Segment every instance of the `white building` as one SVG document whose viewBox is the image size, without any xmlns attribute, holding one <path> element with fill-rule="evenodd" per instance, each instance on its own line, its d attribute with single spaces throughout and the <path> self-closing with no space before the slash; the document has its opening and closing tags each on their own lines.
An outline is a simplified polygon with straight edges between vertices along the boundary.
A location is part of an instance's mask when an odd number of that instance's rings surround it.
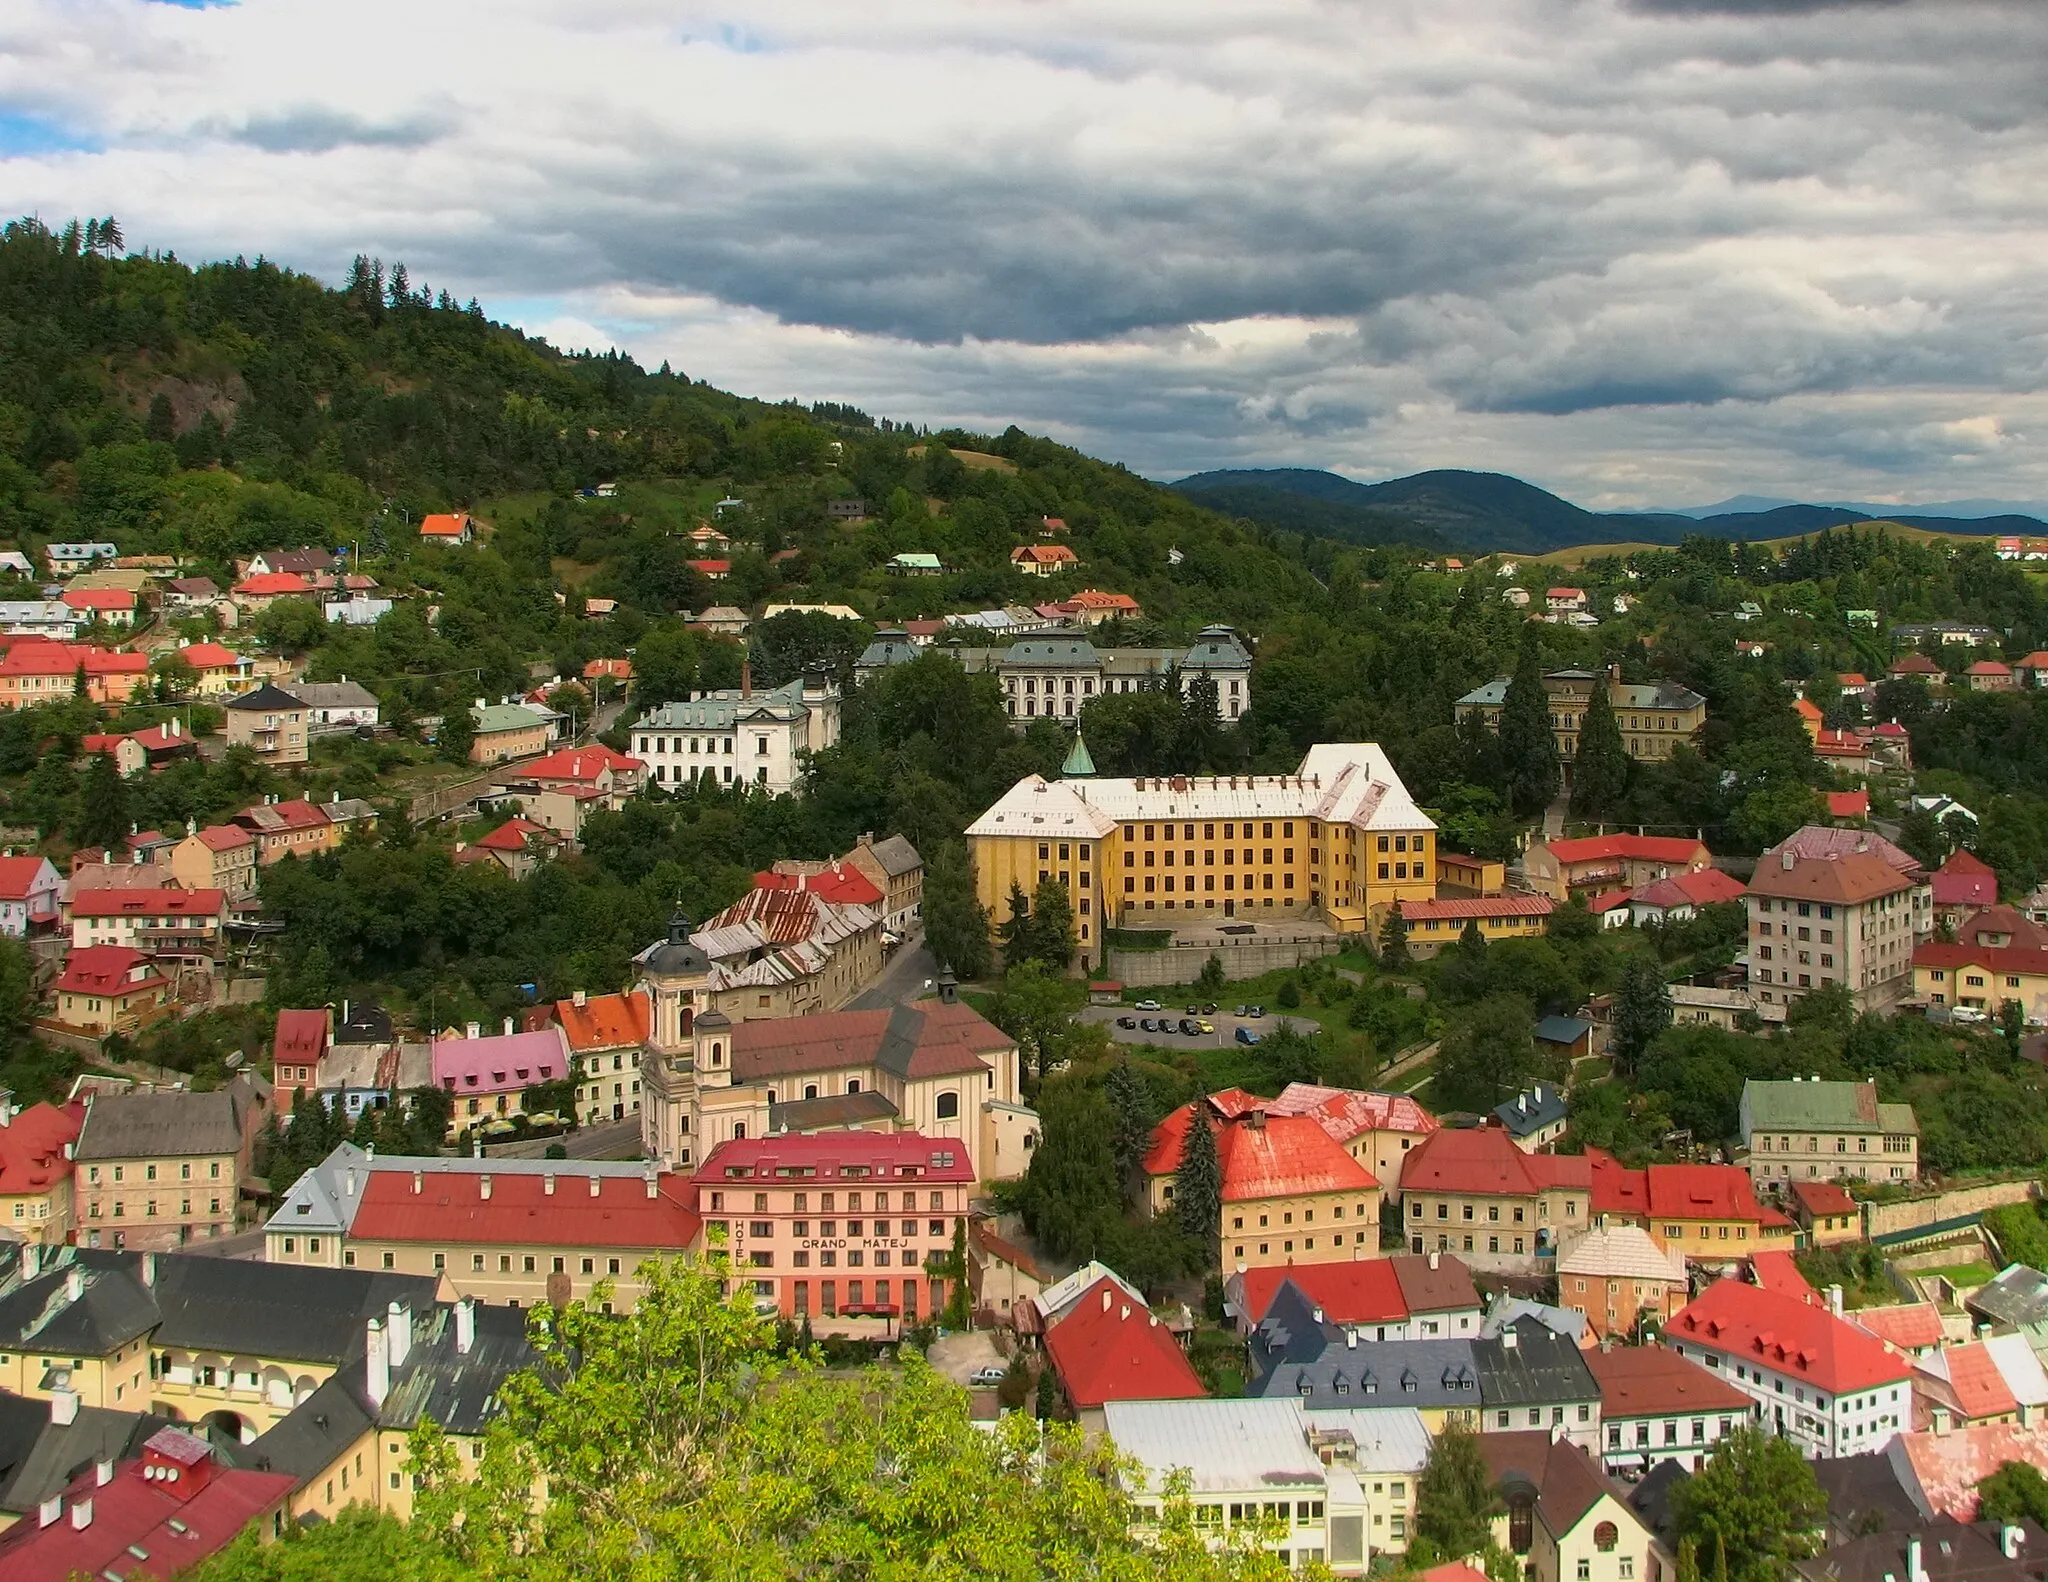
<svg viewBox="0 0 2048 1582">
<path fill-rule="evenodd" d="M 840 727 L 840 692 L 835 684 L 806 677 L 771 691 L 755 692 L 748 688 L 696 693 L 688 700 L 668 703 L 640 721 L 634 731 L 634 754 L 649 766 L 652 783 L 671 789 L 707 779 L 718 785 L 749 784 L 778 796 L 800 792 L 805 759 L 838 743 Z"/>
<path fill-rule="evenodd" d="M 113 542 L 97 541 L 72 543 L 52 543 L 46 546 L 45 557 L 52 574 L 59 577 L 66 577 L 88 568 L 99 560 L 112 560 L 118 558 L 119 549 Z"/>
<path fill-rule="evenodd" d="M 1364 1496 L 1367 1515 L 1367 1554 L 1405 1553 L 1413 1532 L 1419 1479 L 1426 1465 L 1432 1441 L 1425 1420 L 1417 1409 L 1396 1407 L 1307 1412 L 1306 1416 L 1319 1454 L 1327 1454 L 1332 1464 L 1353 1473 Z"/>
<path fill-rule="evenodd" d="M 1234 1399 L 1110 1402 L 1104 1407 L 1105 1429 L 1120 1455 L 1136 1463 L 1130 1488 L 1143 1535 L 1163 1514 L 1165 1487 L 1175 1472 L 1185 1470 L 1196 1529 L 1212 1536 L 1218 1547 L 1232 1530 L 1266 1519 L 1278 1525 L 1267 1546 L 1285 1566 L 1322 1562 L 1339 1575 L 1362 1575 L 1368 1564 L 1365 1499 L 1355 1472 L 1323 1461 L 1313 1441 L 1312 1421 L 1297 1399 Z"/>
<path fill-rule="evenodd" d="M 90 622 L 91 611 L 74 608 L 60 600 L 0 600 L 0 631 L 10 636 L 39 636 L 66 641 Z"/>
<path fill-rule="evenodd" d="M 390 598 L 356 594 L 345 600 L 328 600 L 323 603 L 325 618 L 329 623 L 358 627 L 374 625 L 382 616 L 391 612 L 395 607 L 395 601 Z"/>
</svg>

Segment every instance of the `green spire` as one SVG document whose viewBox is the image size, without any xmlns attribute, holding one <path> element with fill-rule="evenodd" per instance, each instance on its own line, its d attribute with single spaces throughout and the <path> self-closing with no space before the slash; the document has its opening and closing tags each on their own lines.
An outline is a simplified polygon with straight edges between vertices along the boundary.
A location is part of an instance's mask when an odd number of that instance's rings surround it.
<svg viewBox="0 0 2048 1582">
<path fill-rule="evenodd" d="M 1077 728 L 1073 745 L 1062 766 L 1061 773 L 1062 778 L 1082 778 L 1093 777 L 1096 771 L 1080 730 Z"/>
</svg>

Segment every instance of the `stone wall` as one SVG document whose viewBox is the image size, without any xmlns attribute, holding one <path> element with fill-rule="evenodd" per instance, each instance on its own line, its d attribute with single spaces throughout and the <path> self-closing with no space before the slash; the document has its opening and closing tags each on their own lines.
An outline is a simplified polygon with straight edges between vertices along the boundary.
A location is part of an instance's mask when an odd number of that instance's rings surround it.
<svg viewBox="0 0 2048 1582">
<path fill-rule="evenodd" d="M 1212 953 L 1220 959 L 1226 979 L 1241 980 L 1301 965 L 1306 961 L 1338 953 L 1345 943 L 1338 936 L 1325 934 L 1286 939 L 1260 938 L 1240 943 L 1175 944 L 1164 949 L 1144 951 L 1110 950 L 1106 976 L 1129 987 L 1153 987 L 1194 983 Z"/>
<path fill-rule="evenodd" d="M 1899 1202 L 1866 1204 L 1865 1209 L 1865 1233 L 1873 1237 L 1897 1233 L 1983 1213 L 1992 1208 L 2027 1202 L 2033 1197 L 2034 1184 L 2030 1178 L 1960 1189 Z"/>
</svg>

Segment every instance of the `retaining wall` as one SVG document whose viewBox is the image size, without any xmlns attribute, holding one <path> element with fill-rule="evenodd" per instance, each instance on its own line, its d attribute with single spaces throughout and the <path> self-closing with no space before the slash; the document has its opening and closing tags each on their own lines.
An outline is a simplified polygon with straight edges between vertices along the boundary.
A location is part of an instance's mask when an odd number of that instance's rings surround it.
<svg viewBox="0 0 2048 1582">
<path fill-rule="evenodd" d="M 1290 939 L 1260 939 L 1242 943 L 1174 945 L 1161 950 L 1141 951 L 1110 950 L 1107 977 L 1130 987 L 1151 987 L 1194 983 L 1212 954 L 1220 959 L 1226 979 L 1241 980 L 1301 965 L 1310 960 L 1339 953 L 1345 942 L 1336 935 L 1307 935 Z"/>
<path fill-rule="evenodd" d="M 1960 1189 L 1905 1201 L 1865 1204 L 1865 1231 L 1870 1237 L 1893 1234 L 1943 1222 L 1981 1214 L 1988 1209 L 2028 1202 L 2035 1191 L 2031 1178 Z"/>
</svg>

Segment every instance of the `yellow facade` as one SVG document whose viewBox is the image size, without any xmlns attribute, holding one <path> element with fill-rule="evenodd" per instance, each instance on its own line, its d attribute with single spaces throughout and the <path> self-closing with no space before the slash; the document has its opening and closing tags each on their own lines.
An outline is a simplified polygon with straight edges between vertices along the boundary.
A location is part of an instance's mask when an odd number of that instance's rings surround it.
<svg viewBox="0 0 2048 1582">
<path fill-rule="evenodd" d="M 0 1195 L 0 1222 L 27 1243 L 42 1245 L 59 1245 L 68 1241 L 73 1227 L 73 1187 L 70 1175 L 66 1174 L 41 1192 Z"/>
<path fill-rule="evenodd" d="M 1405 916 L 1409 953 L 1424 960 L 1459 942 L 1468 923 L 1475 923 L 1486 942 L 1540 937 L 1548 932 L 1549 911 L 1537 912 L 1527 908 L 1530 896 L 1502 896 L 1496 898 L 1501 910 L 1472 915 L 1437 915 Z M 1384 914 L 1384 909 L 1374 914 L 1375 922 Z"/>
<path fill-rule="evenodd" d="M 1229 1201 L 1222 1205 L 1220 1230 L 1226 1268 L 1256 1268 L 1301 1263 L 1332 1262 L 1379 1256 L 1379 1190 L 1319 1193 Z"/>
<path fill-rule="evenodd" d="M 1404 1194 L 1405 1222 L 1412 1252 L 1434 1251 L 1511 1256 L 1536 1254 L 1542 1232 L 1549 1232 L 1544 1244 L 1556 1244 L 1587 1228 L 1590 1223 L 1590 1192 L 1588 1188 L 1560 1186 L 1525 1195 L 1433 1192 Z"/>
<path fill-rule="evenodd" d="M 586 1298 L 597 1283 L 609 1279 L 614 1287 L 613 1306 L 630 1311 L 644 1286 L 634 1272 L 646 1261 L 677 1256 L 681 1249 L 670 1247 L 651 1248 L 593 1247 L 565 1244 L 513 1244 L 484 1246 L 460 1242 L 436 1244 L 350 1238 L 344 1245 L 343 1266 L 446 1278 L 444 1289 L 457 1299 L 471 1297 L 488 1305 L 529 1307 L 549 1300 L 549 1278 L 557 1276 L 568 1286 L 565 1301 Z"/>
<path fill-rule="evenodd" d="M 103 1356 L 66 1355 L 34 1351 L 23 1353 L 0 1353 L 0 1391 L 29 1399 L 50 1399 L 60 1385 L 76 1394 L 81 1405 L 128 1411 L 148 1411 L 151 1391 L 149 1337 L 144 1334 Z"/>
<path fill-rule="evenodd" d="M 1916 951 L 1913 972 L 1914 993 L 1929 1004 L 1976 1009 L 1996 1016 L 2006 1000 L 2018 1001 L 2031 1022 L 2048 1015 L 2048 971 L 2036 967 L 2042 953 L 2031 951 L 1988 949 L 1972 960 L 1964 947 L 1923 947 Z"/>
</svg>

